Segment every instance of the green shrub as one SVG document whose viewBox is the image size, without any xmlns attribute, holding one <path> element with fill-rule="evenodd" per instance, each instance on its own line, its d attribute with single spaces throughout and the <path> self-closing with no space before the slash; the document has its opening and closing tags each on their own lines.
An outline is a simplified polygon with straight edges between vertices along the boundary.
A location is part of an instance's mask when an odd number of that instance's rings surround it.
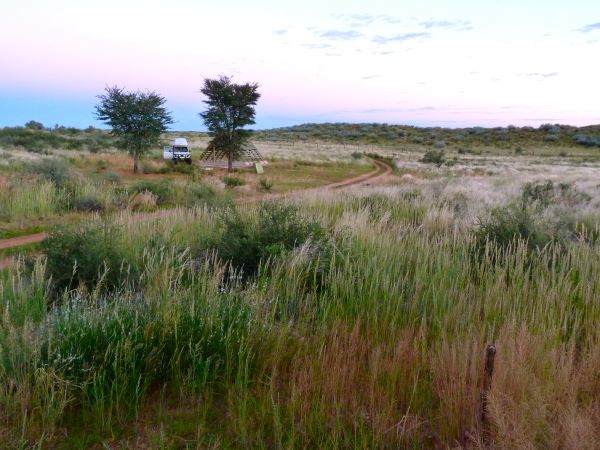
<svg viewBox="0 0 600 450">
<path fill-rule="evenodd" d="M 90 288 L 96 288 L 99 282 L 101 290 L 114 291 L 127 282 L 132 274 L 131 270 L 120 250 L 118 235 L 115 228 L 101 223 L 90 223 L 76 226 L 63 226 L 56 228 L 42 244 L 42 249 L 47 258 L 46 267 L 46 277 L 50 281 L 55 292 L 60 292 L 66 289 L 72 289 L 82 284 Z M 130 279 L 135 280 L 135 276 Z"/>
<path fill-rule="evenodd" d="M 431 150 L 426 152 L 420 160 L 420 162 L 434 164 L 439 168 L 445 161 L 445 154 L 443 150 Z"/>
<path fill-rule="evenodd" d="M 551 243 L 555 241 L 555 237 L 551 231 L 536 221 L 536 215 L 528 208 L 523 208 L 514 204 L 508 206 L 496 208 L 492 210 L 489 218 L 485 220 L 480 220 L 479 226 L 475 233 L 475 246 L 479 254 L 483 254 L 487 242 L 491 242 L 499 248 L 506 249 L 520 240 L 526 242 L 528 250 L 539 250 Z"/>
<path fill-rule="evenodd" d="M 318 242 L 323 240 L 327 234 L 319 222 L 309 220 L 301 216 L 297 207 L 277 202 L 268 202 L 261 205 L 257 221 L 253 222 L 241 217 L 238 211 L 232 208 L 228 209 L 221 215 L 220 220 L 224 231 L 216 248 L 221 259 L 229 263 L 234 270 L 242 272 L 244 276 L 250 276 L 256 274 L 261 263 L 270 258 L 276 258 L 303 244 L 309 239 Z"/>
<path fill-rule="evenodd" d="M 168 204 L 172 203 L 176 195 L 176 191 L 172 182 L 168 180 L 142 180 L 132 185 L 129 189 L 130 193 L 135 194 L 147 191 L 153 194 L 157 197 L 157 204 Z"/>
<path fill-rule="evenodd" d="M 107 170 L 111 165 L 109 161 L 102 159 L 100 159 L 96 161 L 95 166 L 96 164 L 96 169 L 98 172 Z"/>
<path fill-rule="evenodd" d="M 32 130 L 42 130 L 44 129 L 44 125 L 41 123 L 34 120 L 30 120 L 25 124 L 25 128 Z"/>
<path fill-rule="evenodd" d="M 50 181 L 55 184 L 56 187 L 61 188 L 67 187 L 70 182 L 71 173 L 68 165 L 62 159 L 48 158 L 49 159 L 44 159 L 31 163 L 27 168 L 27 172 L 37 175 L 46 180 Z"/>
<path fill-rule="evenodd" d="M 221 179 L 227 188 L 233 188 L 239 186 L 241 186 L 245 184 L 244 180 L 238 177 L 232 176 L 225 176 L 221 178 Z"/>
<path fill-rule="evenodd" d="M 102 202 L 97 198 L 93 196 L 87 196 L 75 199 L 72 204 L 72 208 L 77 211 L 88 212 L 100 212 L 104 210 L 104 206 Z"/>
<path fill-rule="evenodd" d="M 556 134 L 549 134 L 544 137 L 544 141 L 547 142 L 556 142 L 560 141 L 560 136 Z"/>
<path fill-rule="evenodd" d="M 191 183 L 186 186 L 185 193 L 187 198 L 185 203 L 189 206 L 193 206 L 201 203 L 205 203 L 212 202 L 215 198 L 215 191 L 213 187 L 209 185 L 201 183 Z"/>
<path fill-rule="evenodd" d="M 549 180 L 543 182 L 531 182 L 527 183 L 523 186 L 521 199 L 524 206 L 533 205 L 539 208 L 546 208 L 552 204 L 560 204 L 568 206 L 574 206 L 580 203 L 587 203 L 591 198 L 587 193 L 577 190 L 572 183 L 558 183 L 556 184 Z"/>
<path fill-rule="evenodd" d="M 119 184 L 122 180 L 122 176 L 115 172 L 109 172 L 104 175 L 104 179 L 109 182 L 115 184 Z"/>
<path fill-rule="evenodd" d="M 356 159 L 360 159 L 363 158 L 364 154 L 361 152 L 352 152 L 351 154 L 352 158 Z"/>
<path fill-rule="evenodd" d="M 164 167 L 166 167 L 166 172 L 164 173 L 169 173 L 173 172 L 175 173 L 190 174 L 194 173 L 195 167 L 191 164 L 184 163 L 182 162 L 176 163 L 172 161 L 168 161 Z"/>
<path fill-rule="evenodd" d="M 259 189 L 265 192 L 269 192 L 272 190 L 273 186 L 273 181 L 266 178 L 261 178 L 259 181 Z"/>
<path fill-rule="evenodd" d="M 551 244 L 557 245 L 561 248 L 566 248 L 571 241 L 582 240 L 593 242 L 597 239 L 597 228 L 577 218 L 570 208 L 591 199 L 588 194 L 578 191 L 572 184 L 566 183 L 555 184 L 551 181 L 542 182 L 525 184 L 522 191 L 521 201 L 493 209 L 488 219 L 481 220 L 475 235 L 476 248 L 481 255 L 487 241 L 492 242 L 498 247 L 505 249 L 519 241 L 525 242 L 529 251 L 538 251 Z M 553 215 L 551 207 L 559 208 Z"/>
</svg>

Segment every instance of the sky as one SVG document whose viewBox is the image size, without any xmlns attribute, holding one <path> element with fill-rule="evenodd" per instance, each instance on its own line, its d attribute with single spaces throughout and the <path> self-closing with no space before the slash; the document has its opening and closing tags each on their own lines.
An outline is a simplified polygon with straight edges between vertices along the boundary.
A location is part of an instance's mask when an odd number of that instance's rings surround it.
<svg viewBox="0 0 600 450">
<path fill-rule="evenodd" d="M 258 82 L 262 96 L 257 107 L 256 128 L 268 128 L 312 122 L 379 122 L 425 126 L 537 126 L 544 123 L 580 125 L 600 124 L 600 0 L 457 0 L 449 1 L 361 0 L 277 0 L 230 1 L 176 0 L 1 0 L 0 5 L 0 127 L 21 125 L 32 118 L 49 126 L 101 126 L 92 113 L 98 97 L 106 87 L 116 85 L 131 90 L 152 90 L 164 96 L 175 121 L 174 130 L 203 130 L 199 112 L 204 108 L 199 90 L 204 78 L 232 75 L 235 82 Z"/>
</svg>

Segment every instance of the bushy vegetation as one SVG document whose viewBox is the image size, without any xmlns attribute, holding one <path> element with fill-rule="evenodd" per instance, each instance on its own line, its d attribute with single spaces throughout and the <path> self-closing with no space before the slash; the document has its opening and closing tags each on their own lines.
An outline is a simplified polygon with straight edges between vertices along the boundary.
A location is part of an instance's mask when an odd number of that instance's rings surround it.
<svg viewBox="0 0 600 450">
<path fill-rule="evenodd" d="M 565 250 L 572 244 L 579 241 L 592 240 L 597 240 L 597 226 L 590 227 L 588 221 L 578 215 L 575 209 L 584 207 L 590 200 L 590 196 L 576 189 L 572 184 L 564 183 L 555 184 L 551 181 L 527 183 L 523 186 L 520 201 L 516 201 L 504 206 L 492 209 L 488 218 L 482 220 L 476 234 L 477 248 L 481 256 L 485 251 L 486 245 L 491 242 L 500 249 L 506 250 L 519 243 L 524 244 L 529 251 L 540 251 L 550 246 L 560 250 Z"/>
<path fill-rule="evenodd" d="M 303 142 L 316 140 L 326 142 L 357 144 L 397 145 L 407 143 L 430 145 L 436 148 L 443 148 L 450 145 L 461 146 L 486 145 L 494 146 L 517 145 L 548 145 L 557 146 L 579 144 L 589 146 L 597 146 L 600 134 L 599 125 L 578 128 L 570 126 L 554 124 L 544 124 L 537 128 L 512 126 L 488 128 L 478 127 L 456 129 L 436 127 L 419 127 L 373 123 L 354 124 L 344 123 L 309 124 L 255 132 L 256 138 L 271 141 L 298 141 Z"/>
<path fill-rule="evenodd" d="M 28 151 L 39 153 L 51 149 L 82 150 L 87 150 L 93 152 L 115 148 L 115 140 L 108 132 L 92 128 L 82 130 L 75 128 L 68 128 L 56 125 L 54 128 L 45 128 L 40 122 L 30 121 L 23 127 L 10 127 L 0 128 L 0 147 L 15 147 L 22 148 Z"/>
<path fill-rule="evenodd" d="M 4 447 L 25 446 L 57 447 L 106 445 L 175 447 L 181 444 L 203 447 L 256 448 L 269 444 L 278 448 L 426 448 L 452 446 L 482 448 L 483 434 L 478 413 L 484 345 L 493 340 L 498 348 L 490 401 L 490 439 L 495 448 L 593 448 L 597 440 L 599 406 L 596 401 L 600 314 L 597 242 L 568 241 L 557 258 L 556 247 L 543 245 L 531 253 L 518 233 L 512 246 L 490 241 L 486 259 L 469 258 L 475 245 L 472 229 L 440 234 L 447 222 L 432 223 L 433 213 L 448 207 L 428 202 L 420 193 L 408 192 L 316 197 L 299 204 L 275 203 L 222 210 L 201 207 L 146 224 L 124 215 L 116 227 L 99 221 L 55 231 L 43 246 L 47 256 L 28 272 L 18 271 L 0 285 L 3 301 L 0 307 L 0 372 L 2 416 L 0 442 Z M 228 264 L 255 270 L 251 282 L 222 284 Z M 541 208 L 548 188 L 526 188 L 527 208 Z M 334 254 L 324 254 L 317 248 L 335 248 Z M 553 186 L 554 195 L 561 196 L 561 187 Z"/>
<path fill-rule="evenodd" d="M 586 146 L 591 147 L 600 147 L 600 135 L 593 136 L 581 134 L 579 134 L 575 136 L 575 143 Z"/>
<path fill-rule="evenodd" d="M 27 166 L 28 172 L 32 174 L 37 175 L 44 179 L 53 183 L 59 188 L 65 188 L 71 182 L 71 175 L 69 166 L 64 160 L 55 158 L 47 158 L 32 163 Z"/>
<path fill-rule="evenodd" d="M 270 192 L 272 189 L 274 184 L 273 181 L 267 178 L 261 178 L 259 181 L 259 189 L 265 192 Z"/>
<path fill-rule="evenodd" d="M 99 289 L 113 291 L 129 281 L 135 279 L 132 273 L 132 266 L 127 263 L 119 243 L 117 231 L 113 226 L 100 223 L 89 223 L 84 225 L 68 226 L 62 226 L 53 231 L 48 239 L 43 242 L 42 249 L 47 258 L 46 267 L 46 278 L 55 292 L 60 292 L 84 285 L 90 289 Z"/>
<path fill-rule="evenodd" d="M 426 152 L 420 160 L 420 162 L 434 164 L 438 167 L 444 164 L 445 160 L 446 160 L 445 156 L 445 152 L 442 150 L 431 150 Z"/>
<path fill-rule="evenodd" d="M 232 188 L 244 185 L 245 183 L 243 179 L 235 176 L 225 176 L 221 178 L 221 180 L 225 185 L 228 188 Z"/>
<path fill-rule="evenodd" d="M 3 219 L 23 222 L 71 211 L 101 211 L 82 222 L 51 229 L 49 238 L 35 250 L 41 252 L 0 275 L 0 448 L 188 448 L 593 448 L 600 442 L 600 405 L 596 400 L 600 362 L 600 245 L 595 182 L 526 182 L 519 191 L 507 183 L 486 182 L 488 174 L 459 180 L 416 165 L 382 187 L 329 191 L 262 204 L 247 202 L 233 208 L 233 192 L 215 187 L 195 176 L 121 178 L 114 164 L 95 161 L 83 176 L 83 161 L 46 158 L 33 164 L 23 163 L 1 174 L 0 211 Z M 484 141 L 494 132 L 511 149 L 521 149 L 515 137 L 531 131 L 521 129 L 428 130 L 428 134 L 369 126 L 364 129 L 390 142 L 416 139 L 436 152 L 464 143 L 464 154 L 482 151 L 468 142 Z M 486 432 L 479 419 L 484 347 L 494 341 L 497 351 Z M 571 136 L 569 127 L 550 125 L 532 131 L 530 141 L 543 141 L 546 134 L 560 137 L 543 145 L 562 145 Z M 136 195 L 153 200 L 139 210 L 170 209 L 146 214 L 133 213 Z M 296 162 L 289 165 L 305 171 L 318 170 L 318 162 Z M 494 191 L 501 188 L 510 193 L 504 201 Z M 475 196 L 484 185 L 494 193 Z"/>
<path fill-rule="evenodd" d="M 86 196 L 75 199 L 73 202 L 72 207 L 75 211 L 91 212 L 100 212 L 104 210 L 104 206 L 101 200 L 94 196 Z"/>
<path fill-rule="evenodd" d="M 143 180 L 138 182 L 137 182 L 130 186 L 129 191 L 134 194 L 136 193 L 149 192 L 155 195 L 159 205 L 169 204 L 173 202 L 176 194 L 176 189 L 172 181 L 168 180 Z"/>
<path fill-rule="evenodd" d="M 288 252 L 303 245 L 310 239 L 314 245 L 319 246 L 326 237 L 326 232 L 318 222 L 307 219 L 301 216 L 299 211 L 295 206 L 272 202 L 266 202 L 259 208 L 257 220 L 242 217 L 236 209 L 228 209 L 223 212 L 220 219 L 223 233 L 217 248 L 219 257 L 236 271 L 247 277 L 256 274 L 260 265 L 272 260 L 283 256 Z"/>
</svg>

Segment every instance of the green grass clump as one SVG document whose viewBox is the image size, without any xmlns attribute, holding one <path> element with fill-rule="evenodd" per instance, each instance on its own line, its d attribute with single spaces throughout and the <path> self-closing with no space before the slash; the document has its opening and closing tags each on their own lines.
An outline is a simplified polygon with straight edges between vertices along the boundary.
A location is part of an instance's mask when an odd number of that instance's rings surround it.
<svg viewBox="0 0 600 450">
<path fill-rule="evenodd" d="M 52 182 L 59 188 L 67 188 L 71 181 L 71 174 L 70 169 L 65 160 L 53 158 L 43 159 L 30 164 L 27 168 L 28 173 L 37 175 L 43 179 Z"/>
<path fill-rule="evenodd" d="M 135 275 L 136 267 L 129 264 L 125 254 L 120 245 L 120 240 L 115 228 L 106 224 L 96 223 L 86 223 L 72 226 L 61 226 L 51 232 L 49 237 L 42 244 L 42 250 L 46 256 L 46 276 L 54 291 L 58 293 L 84 285 L 91 289 L 100 289 L 104 291 L 113 291 L 136 279 Z"/>
<path fill-rule="evenodd" d="M 231 189 L 235 187 L 241 186 L 245 184 L 244 180 L 238 177 L 232 176 L 225 176 L 221 178 L 221 180 L 225 185 L 226 188 L 230 188 Z"/>
<path fill-rule="evenodd" d="M 272 189 L 274 184 L 272 180 L 265 178 L 261 178 L 259 181 L 259 189 L 265 192 L 271 192 Z"/>
<path fill-rule="evenodd" d="M 217 247 L 218 256 L 226 263 L 231 265 L 234 270 L 242 272 L 247 276 L 256 274 L 261 264 L 265 263 L 270 259 L 281 257 L 291 250 L 302 245 L 309 239 L 316 243 L 324 240 L 326 233 L 322 226 L 317 222 L 302 217 L 298 209 L 291 205 L 267 202 L 261 205 L 255 221 L 242 217 L 237 210 L 231 209 L 224 211 L 220 219 L 223 233 Z"/>
<path fill-rule="evenodd" d="M 24 220 L 42 218 L 53 215 L 63 209 L 66 203 L 67 195 L 63 190 L 57 188 L 53 182 L 49 181 L 31 181 L 13 185 L 8 189 L 3 189 L 0 193 L 0 215 L 6 220 Z"/>
<path fill-rule="evenodd" d="M 162 205 L 173 203 L 176 193 L 176 189 L 172 181 L 168 180 L 143 180 L 135 183 L 129 187 L 129 192 L 133 194 L 144 192 L 149 192 L 153 194 L 157 197 L 157 204 Z"/>
</svg>

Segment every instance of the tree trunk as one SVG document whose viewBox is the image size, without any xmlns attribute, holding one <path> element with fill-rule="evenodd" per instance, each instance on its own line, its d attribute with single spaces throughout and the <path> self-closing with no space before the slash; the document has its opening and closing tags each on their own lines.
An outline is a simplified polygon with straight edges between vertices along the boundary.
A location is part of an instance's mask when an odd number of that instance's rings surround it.
<svg viewBox="0 0 600 450">
<path fill-rule="evenodd" d="M 133 171 L 134 173 L 138 173 L 139 157 L 138 155 L 134 155 L 133 158 Z"/>
<path fill-rule="evenodd" d="M 228 172 L 233 172 L 233 152 L 229 152 L 228 155 Z"/>
</svg>

